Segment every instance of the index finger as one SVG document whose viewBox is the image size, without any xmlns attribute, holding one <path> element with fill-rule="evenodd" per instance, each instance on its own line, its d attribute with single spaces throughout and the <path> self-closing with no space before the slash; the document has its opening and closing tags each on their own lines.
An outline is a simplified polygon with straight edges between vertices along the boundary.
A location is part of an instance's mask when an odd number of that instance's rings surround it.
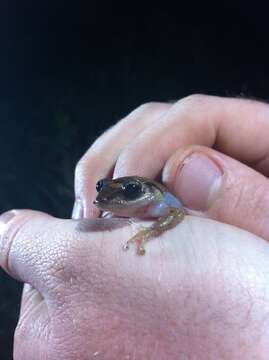
<svg viewBox="0 0 269 360">
<path fill-rule="evenodd" d="M 265 175 L 269 175 L 269 106 L 265 103 L 251 100 L 200 95 L 193 95 L 179 101 L 168 110 L 157 123 L 146 129 L 122 152 L 117 162 L 114 173 L 115 177 L 130 175 L 137 175 L 151 177 L 157 176 L 170 156 L 180 147 L 195 144 L 214 148 L 226 154 L 252 166 Z"/>
<path fill-rule="evenodd" d="M 77 164 L 75 174 L 75 190 L 76 200 L 72 216 L 74 219 L 83 218 L 96 218 L 99 214 L 99 210 L 93 206 L 93 202 L 95 195 L 95 186 L 97 181 L 102 178 L 112 175 L 115 164 L 120 154 L 127 145 L 140 133 L 148 126 L 157 119 L 173 105 L 162 103 L 149 103 L 143 105 L 136 109 L 97 139 Z"/>
</svg>

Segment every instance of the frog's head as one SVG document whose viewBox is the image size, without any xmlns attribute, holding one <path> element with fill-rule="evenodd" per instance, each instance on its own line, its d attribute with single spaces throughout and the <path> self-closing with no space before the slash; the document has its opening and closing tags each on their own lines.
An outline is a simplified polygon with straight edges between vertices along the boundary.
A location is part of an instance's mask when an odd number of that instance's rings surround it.
<svg viewBox="0 0 269 360">
<path fill-rule="evenodd" d="M 111 180 L 106 179 L 102 179 L 97 182 L 96 187 L 98 194 L 94 203 L 99 209 L 106 211 L 110 211 L 119 215 L 128 216 L 133 213 L 136 209 L 140 209 L 140 210 L 149 205 L 154 201 L 159 201 L 162 197 L 162 189 L 156 185 L 153 181 L 145 178 L 134 176 L 124 177 Z"/>
</svg>

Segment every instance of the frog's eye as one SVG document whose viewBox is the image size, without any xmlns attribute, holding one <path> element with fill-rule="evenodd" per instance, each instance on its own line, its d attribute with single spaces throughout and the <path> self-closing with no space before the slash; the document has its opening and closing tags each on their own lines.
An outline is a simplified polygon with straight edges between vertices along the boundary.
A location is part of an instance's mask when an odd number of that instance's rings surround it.
<svg viewBox="0 0 269 360">
<path fill-rule="evenodd" d="M 96 191 L 99 192 L 101 191 L 106 181 L 106 179 L 103 179 L 99 180 L 96 184 Z"/>
<path fill-rule="evenodd" d="M 124 191 L 124 195 L 129 199 L 134 199 L 138 197 L 140 195 L 142 191 L 142 187 L 140 183 L 138 183 L 132 182 L 134 183 L 129 183 L 125 185 L 123 189 Z"/>
</svg>

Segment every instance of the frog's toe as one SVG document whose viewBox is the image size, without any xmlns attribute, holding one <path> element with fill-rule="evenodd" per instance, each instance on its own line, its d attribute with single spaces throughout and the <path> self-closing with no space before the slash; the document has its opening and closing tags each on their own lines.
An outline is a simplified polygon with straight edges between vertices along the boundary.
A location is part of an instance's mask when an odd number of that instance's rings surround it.
<svg viewBox="0 0 269 360">
<path fill-rule="evenodd" d="M 146 251 L 144 247 L 145 246 L 140 246 L 139 249 L 139 255 L 145 255 Z"/>
<path fill-rule="evenodd" d="M 125 251 L 129 250 L 129 246 L 130 247 L 128 242 L 124 244 L 122 248 L 123 248 L 124 252 Z"/>
<path fill-rule="evenodd" d="M 139 225 L 138 228 L 138 233 L 143 233 L 148 229 L 142 225 Z"/>
</svg>

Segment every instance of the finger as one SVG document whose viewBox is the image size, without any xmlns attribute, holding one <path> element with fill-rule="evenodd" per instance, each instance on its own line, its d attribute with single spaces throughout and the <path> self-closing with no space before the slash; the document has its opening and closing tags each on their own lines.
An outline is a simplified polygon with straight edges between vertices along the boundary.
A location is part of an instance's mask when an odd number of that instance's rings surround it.
<svg viewBox="0 0 269 360">
<path fill-rule="evenodd" d="M 45 265 L 49 255 L 50 247 L 48 241 L 45 248 L 43 236 L 45 234 L 45 230 L 51 227 L 54 218 L 46 214 L 40 212 L 27 210 L 12 210 L 1 215 L 0 220 L 0 266 L 9 274 L 16 279 L 23 282 L 28 283 L 39 289 L 40 282 L 44 280 L 46 266 Z M 36 282 L 36 275 L 39 273 L 39 283 Z"/>
<path fill-rule="evenodd" d="M 18 280 L 28 284 L 37 291 L 44 297 L 51 293 L 57 291 L 58 283 L 66 283 L 68 288 L 70 287 L 70 279 L 75 272 L 74 277 L 79 278 L 85 269 L 89 273 L 91 264 L 96 262 L 97 254 L 103 244 L 113 233 L 116 239 L 124 238 L 124 228 L 130 229 L 128 220 L 104 219 L 100 219 L 96 220 L 90 219 L 78 221 L 58 219 L 40 212 L 27 210 L 14 210 L 5 213 L 0 216 L 0 267 L 11 276 Z M 115 247 L 115 251 L 119 252 L 120 246 L 114 242 L 108 249 L 108 253 L 113 253 L 112 245 Z M 97 266 L 101 263 L 99 259 Z"/>
<path fill-rule="evenodd" d="M 76 219 L 84 217 L 94 217 L 98 216 L 99 212 L 92 204 L 95 196 L 95 186 L 97 181 L 101 178 L 107 177 L 111 172 L 119 155 L 125 146 L 129 143 L 151 123 L 155 121 L 172 106 L 171 104 L 159 103 L 149 103 L 141 106 L 102 135 L 90 148 L 78 163 L 75 172 L 75 194 L 76 200 L 72 217 Z"/>
<path fill-rule="evenodd" d="M 114 176 L 139 175 L 155 178 L 171 155 L 180 147 L 195 144 L 213 147 L 226 154 L 250 165 L 267 175 L 269 174 L 269 106 L 265 103 L 249 100 L 198 95 L 194 95 L 181 100 L 172 106 L 157 124 L 146 129 L 122 152 L 116 164 Z"/>
<path fill-rule="evenodd" d="M 240 227 L 264 238 L 269 240 L 269 180 L 263 175 L 249 167 L 239 162 L 212 149 L 198 146 L 192 146 L 179 150 L 169 159 L 164 169 L 163 176 L 163 180 L 167 185 L 181 200 L 187 208 L 200 211 L 205 215 L 219 221 L 234 225 Z"/>
</svg>

